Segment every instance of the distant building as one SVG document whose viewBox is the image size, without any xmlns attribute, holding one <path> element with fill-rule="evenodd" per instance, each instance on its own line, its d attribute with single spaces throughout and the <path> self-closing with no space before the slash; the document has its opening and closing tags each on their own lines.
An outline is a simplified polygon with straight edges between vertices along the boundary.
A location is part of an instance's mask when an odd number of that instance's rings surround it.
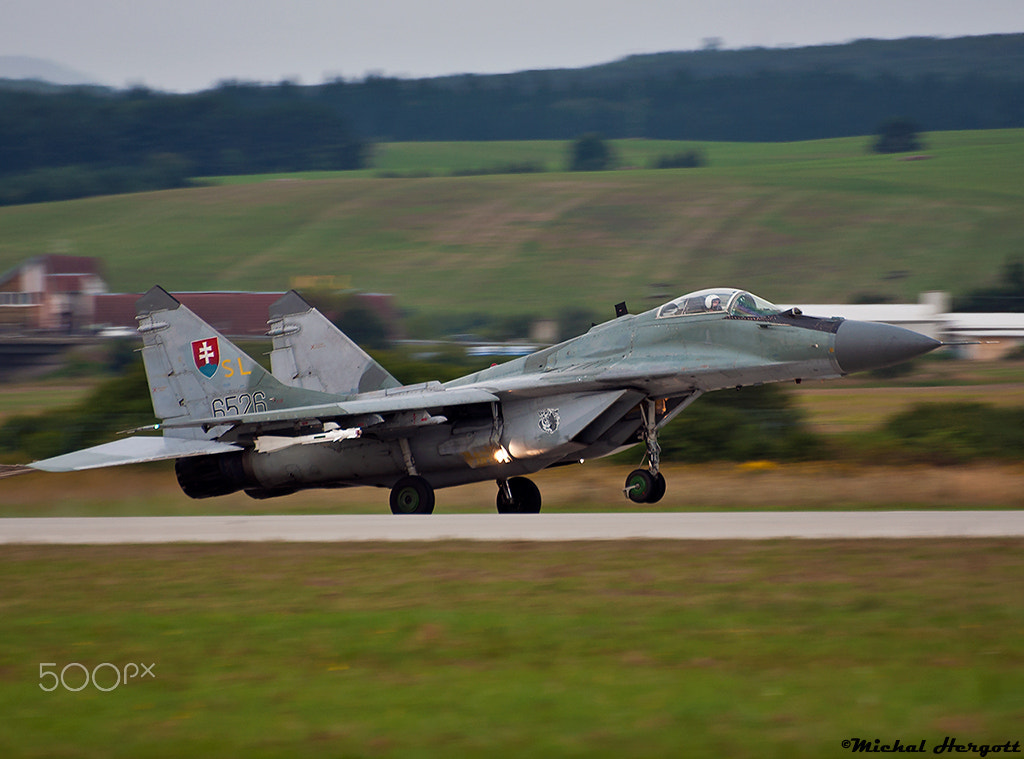
<svg viewBox="0 0 1024 759">
<path fill-rule="evenodd" d="M 114 334 L 136 334 L 135 303 L 141 295 L 134 293 L 110 293 L 101 272 L 101 262 L 97 258 L 60 255 L 43 255 L 32 258 L 0 276 L 0 331 L 9 333 L 78 334 L 94 334 L 103 331 Z M 261 338 L 266 336 L 269 306 L 282 296 L 284 292 L 243 292 L 222 291 L 171 293 L 225 336 L 236 338 Z M 355 296 L 377 315 L 393 337 L 400 337 L 399 317 L 390 294 L 366 293 Z M 335 284 L 334 278 L 309 278 L 318 285 Z"/>
<path fill-rule="evenodd" d="M 108 293 L 99 258 L 41 254 L 0 275 L 0 334 L 28 334 L 48 336 L 95 334 L 103 330 L 116 334 L 135 334 L 135 303 L 141 294 Z M 945 341 L 977 341 L 958 350 L 964 358 L 999 358 L 1024 344 L 1024 313 L 950 313 L 948 294 L 937 292 L 923 293 L 917 304 L 789 304 L 782 308 L 799 307 L 806 315 L 833 316 L 898 325 Z M 269 306 L 284 294 L 280 292 L 188 292 L 172 294 L 225 336 L 237 338 L 263 338 L 266 333 Z M 355 295 L 385 323 L 391 339 L 402 338 L 399 315 L 390 294 L 362 293 Z M 311 277 L 294 280 L 293 286 L 316 289 L 340 284 L 334 277 Z M 538 331 L 531 335 L 532 342 L 544 344 L 555 341 L 549 322 L 538 322 Z M 521 345 L 501 348 L 518 354 L 531 347 Z M 493 345 L 477 349 L 494 350 Z"/>
<path fill-rule="evenodd" d="M 947 327 L 949 303 L 948 294 L 941 292 L 927 292 L 921 294 L 917 304 L 795 304 L 804 314 L 822 317 L 840 316 L 846 319 L 884 323 L 902 327 L 919 332 L 935 339 L 941 339 Z M 790 309 L 793 305 L 781 305 L 783 309 Z"/>
<path fill-rule="evenodd" d="M 1024 313 L 949 313 L 943 338 L 949 341 L 977 341 L 972 345 L 965 345 L 958 349 L 962 357 L 972 359 L 995 359 L 1003 357 L 1024 344 Z"/>
<path fill-rule="evenodd" d="M 817 316 L 841 316 L 848 319 L 885 323 L 910 329 L 947 342 L 965 342 L 974 343 L 957 347 L 959 357 L 970 359 L 998 359 L 1019 348 L 1024 342 L 1024 313 L 962 313 L 949 311 L 949 295 L 943 292 L 924 292 L 916 304 L 796 304 L 805 314 Z"/>
<path fill-rule="evenodd" d="M 0 327 L 22 331 L 45 331 L 71 333 L 81 331 L 94 323 L 95 297 L 106 292 L 106 284 L 101 273 L 100 262 L 95 258 L 60 255 L 40 255 L 30 259 L 18 267 L 0 275 Z"/>
<path fill-rule="evenodd" d="M 186 292 L 172 293 L 179 301 L 224 335 L 233 338 L 261 338 L 266 336 L 269 306 L 285 294 L 281 292 Z M 95 300 L 93 329 L 114 330 L 118 328 L 130 328 L 133 333 L 136 327 L 136 303 L 141 294 L 129 293 L 99 295 Z"/>
</svg>

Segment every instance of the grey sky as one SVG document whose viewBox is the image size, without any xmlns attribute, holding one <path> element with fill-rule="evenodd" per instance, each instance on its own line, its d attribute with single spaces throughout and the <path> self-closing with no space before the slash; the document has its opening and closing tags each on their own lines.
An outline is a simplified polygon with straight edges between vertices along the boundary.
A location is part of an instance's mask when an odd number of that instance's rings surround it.
<svg viewBox="0 0 1024 759">
<path fill-rule="evenodd" d="M 699 49 L 705 38 L 720 37 L 726 47 L 799 45 L 842 42 L 863 37 L 956 36 L 1024 31 L 1024 1 L 1016 0 L 644 0 L 611 3 L 600 0 L 521 0 L 497 3 L 480 0 L 62 0 L 6 0 L 0 24 L 0 55 L 22 55 L 48 59 L 75 68 L 109 85 L 143 84 L 160 89 L 184 91 L 203 89 L 225 78 L 272 82 L 287 78 L 311 85 L 339 75 L 352 79 L 373 72 L 404 76 L 508 72 L 534 68 L 576 67 L 606 62 L 634 53 Z"/>
</svg>

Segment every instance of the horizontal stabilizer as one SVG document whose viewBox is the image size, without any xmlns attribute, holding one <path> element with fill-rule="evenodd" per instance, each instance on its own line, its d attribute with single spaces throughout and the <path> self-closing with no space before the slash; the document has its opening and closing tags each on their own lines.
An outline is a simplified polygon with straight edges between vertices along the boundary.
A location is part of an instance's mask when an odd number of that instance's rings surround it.
<svg viewBox="0 0 1024 759">
<path fill-rule="evenodd" d="M 28 464 L 33 469 L 52 472 L 66 472 L 121 465 L 141 463 L 242 450 L 239 446 L 214 441 L 152 436 L 134 436 Z"/>
</svg>

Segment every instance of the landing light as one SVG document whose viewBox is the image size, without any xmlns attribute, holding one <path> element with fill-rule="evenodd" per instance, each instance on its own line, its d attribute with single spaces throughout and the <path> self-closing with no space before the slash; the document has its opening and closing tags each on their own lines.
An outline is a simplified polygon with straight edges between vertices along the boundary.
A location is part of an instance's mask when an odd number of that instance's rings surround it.
<svg viewBox="0 0 1024 759">
<path fill-rule="evenodd" d="M 498 446 L 494 454 L 494 458 L 497 463 L 504 464 L 511 463 L 513 459 L 507 450 L 503 446 Z"/>
</svg>

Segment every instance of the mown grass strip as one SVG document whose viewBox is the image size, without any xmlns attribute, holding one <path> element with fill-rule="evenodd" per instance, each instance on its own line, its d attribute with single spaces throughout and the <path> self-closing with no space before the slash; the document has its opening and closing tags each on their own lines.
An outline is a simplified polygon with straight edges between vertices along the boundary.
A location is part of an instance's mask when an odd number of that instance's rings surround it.
<svg viewBox="0 0 1024 759">
<path fill-rule="evenodd" d="M 560 544 L 387 546 L 303 545 L 0 549 L 0 640 L 0 742 L 7 756 L 341 755 L 346 756 L 605 756 L 724 755 L 740 757 L 840 755 L 840 742 L 855 735 L 939 743 L 946 734 L 977 742 L 1017 739 L 1024 720 L 1024 592 L 1024 543 L 1018 540 L 944 541 Z M 154 676 L 103 692 L 90 685 L 79 692 L 40 690 L 40 664 L 95 666 L 103 662 L 152 664 Z M 77 688 L 82 672 L 72 668 L 67 676 Z"/>
</svg>

